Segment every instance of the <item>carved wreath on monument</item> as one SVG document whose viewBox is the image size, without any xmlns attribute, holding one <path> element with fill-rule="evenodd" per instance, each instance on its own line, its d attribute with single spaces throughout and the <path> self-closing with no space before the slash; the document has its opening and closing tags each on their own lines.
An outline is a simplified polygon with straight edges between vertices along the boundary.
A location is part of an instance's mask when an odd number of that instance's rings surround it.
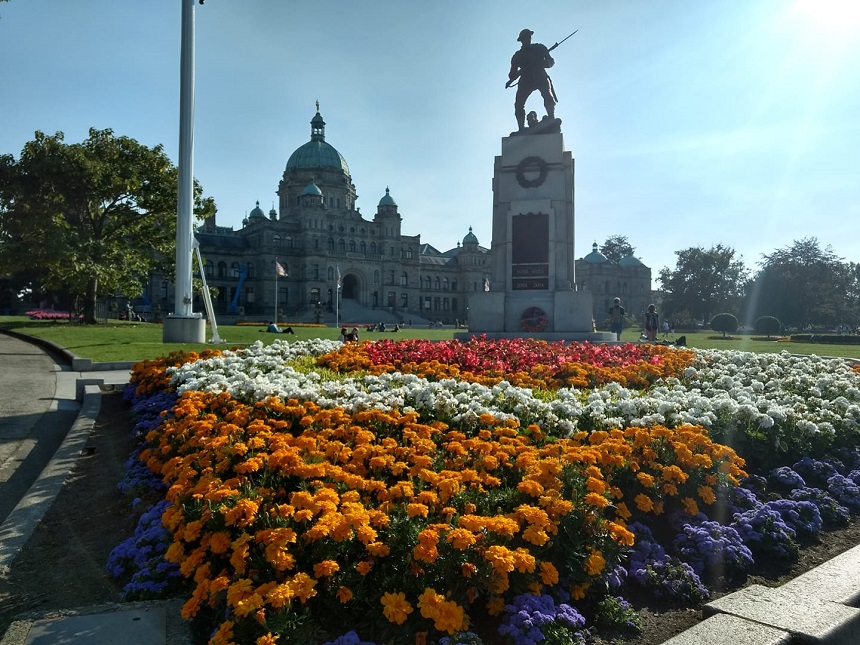
<svg viewBox="0 0 860 645">
<path fill-rule="evenodd" d="M 530 307 L 522 312 L 520 319 L 520 325 L 522 330 L 528 332 L 539 332 L 545 330 L 549 321 L 547 314 L 540 307 Z"/>
<path fill-rule="evenodd" d="M 516 177 L 518 184 L 524 188 L 530 188 L 540 186 L 547 179 L 548 169 L 546 161 L 538 156 L 527 156 L 517 165 L 516 172 Z M 536 172 L 537 176 L 531 177 L 527 177 L 527 172 L 531 175 Z"/>
</svg>

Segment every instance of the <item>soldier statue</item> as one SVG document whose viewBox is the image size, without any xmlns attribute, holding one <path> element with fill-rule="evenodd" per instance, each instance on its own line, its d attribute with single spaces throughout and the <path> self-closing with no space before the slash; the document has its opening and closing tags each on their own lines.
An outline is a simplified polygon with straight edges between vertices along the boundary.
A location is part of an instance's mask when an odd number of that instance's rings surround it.
<svg viewBox="0 0 860 645">
<path fill-rule="evenodd" d="M 541 93 L 546 111 L 546 119 L 551 121 L 555 119 L 555 107 L 557 99 L 551 80 L 546 70 L 554 65 L 554 61 L 550 54 L 550 49 L 539 43 L 532 43 L 532 37 L 534 32 L 528 29 L 523 29 L 517 39 L 521 44 L 521 48 L 512 55 L 509 77 L 505 87 L 510 87 L 519 79 L 514 105 L 515 109 L 515 115 L 520 133 L 524 131 L 526 118 L 525 105 L 529 96 L 536 90 Z"/>
</svg>

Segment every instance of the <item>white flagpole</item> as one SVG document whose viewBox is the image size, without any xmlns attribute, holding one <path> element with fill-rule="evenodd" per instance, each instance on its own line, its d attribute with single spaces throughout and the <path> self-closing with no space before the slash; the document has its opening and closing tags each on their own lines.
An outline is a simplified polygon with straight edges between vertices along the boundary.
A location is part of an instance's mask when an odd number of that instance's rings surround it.
<svg viewBox="0 0 860 645">
<path fill-rule="evenodd" d="M 277 306 L 278 302 L 278 275 L 277 266 L 278 262 L 276 257 L 275 262 L 275 282 L 274 305 L 274 316 L 273 321 L 276 325 L 278 322 L 278 316 L 277 314 L 278 310 Z"/>
</svg>

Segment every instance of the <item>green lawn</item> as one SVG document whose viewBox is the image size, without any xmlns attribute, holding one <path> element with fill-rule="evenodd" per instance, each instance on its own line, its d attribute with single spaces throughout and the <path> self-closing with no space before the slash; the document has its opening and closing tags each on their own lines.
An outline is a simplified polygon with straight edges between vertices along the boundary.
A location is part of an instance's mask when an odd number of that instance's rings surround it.
<svg viewBox="0 0 860 645">
<path fill-rule="evenodd" d="M 252 343 L 258 340 L 269 343 L 278 338 L 291 340 L 316 338 L 337 339 L 339 330 L 332 327 L 293 327 L 295 335 L 277 335 L 264 332 L 266 327 L 248 326 L 219 326 L 219 335 L 225 341 L 219 345 L 207 344 L 175 344 L 162 342 L 162 326 L 157 324 L 116 321 L 104 325 L 88 326 L 64 322 L 34 321 L 24 317 L 0 316 L 0 329 L 7 329 L 45 339 L 65 348 L 78 356 L 100 362 L 141 360 L 161 356 L 177 350 L 196 351 L 214 347 L 228 348 Z M 812 354 L 860 359 L 860 346 L 805 343 L 795 343 L 785 340 L 754 340 L 748 335 L 725 340 L 716 338 L 717 334 L 709 330 L 692 332 L 686 331 L 676 333 L 675 338 L 685 335 L 689 347 L 743 350 L 759 353 L 786 351 L 796 354 Z M 434 340 L 452 339 L 455 332 L 452 328 L 439 329 L 413 328 L 394 333 L 375 333 L 361 332 L 361 339 L 398 338 L 416 338 Z M 622 341 L 639 342 L 639 329 L 631 328 L 624 331 Z M 211 329 L 207 328 L 207 338 L 211 338 Z"/>
</svg>

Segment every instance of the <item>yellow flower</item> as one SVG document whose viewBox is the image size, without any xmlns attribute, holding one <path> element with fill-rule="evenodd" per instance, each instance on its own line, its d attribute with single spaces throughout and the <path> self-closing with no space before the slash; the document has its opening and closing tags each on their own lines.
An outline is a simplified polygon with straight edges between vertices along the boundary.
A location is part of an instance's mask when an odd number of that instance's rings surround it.
<svg viewBox="0 0 860 645">
<path fill-rule="evenodd" d="M 470 531 L 460 528 L 456 528 L 449 531 L 446 537 L 446 541 L 452 545 L 455 549 L 464 551 L 477 542 L 476 536 Z"/>
<path fill-rule="evenodd" d="M 643 494 L 640 494 L 635 497 L 635 502 L 638 509 L 644 512 L 648 512 L 654 509 L 653 501 L 647 496 Z"/>
<path fill-rule="evenodd" d="M 699 486 L 697 490 L 699 496 L 706 504 L 711 505 L 716 501 L 716 497 L 712 488 L 708 486 Z"/>
<path fill-rule="evenodd" d="M 690 515 L 695 515 L 699 513 L 699 509 L 696 501 L 689 497 L 686 497 L 681 500 L 686 512 Z"/>
<path fill-rule="evenodd" d="M 585 563 L 584 570 L 590 576 L 596 576 L 604 569 L 606 562 L 602 555 L 599 551 L 595 551 L 590 554 Z"/>
<path fill-rule="evenodd" d="M 333 560 L 324 560 L 314 565 L 313 569 L 314 571 L 314 576 L 317 578 L 327 577 L 331 576 L 340 569 L 339 564 Z"/>
<path fill-rule="evenodd" d="M 610 504 L 609 500 L 607 498 L 600 494 L 592 492 L 585 495 L 585 502 L 590 505 L 599 508 L 604 508 Z"/>
<path fill-rule="evenodd" d="M 559 579 L 559 575 L 557 570 L 552 563 L 546 562 L 541 562 L 540 567 L 540 577 L 542 582 L 546 585 L 550 586 L 558 584 Z"/>
<path fill-rule="evenodd" d="M 413 613 L 413 608 L 405 598 L 405 594 L 402 592 L 393 593 L 387 592 L 381 597 L 380 601 L 383 606 L 383 612 L 386 618 L 391 622 L 399 625 L 406 621 L 408 614 Z"/>
<path fill-rule="evenodd" d="M 353 597 L 353 592 L 349 588 L 341 585 L 336 593 L 336 596 L 341 603 L 346 603 L 350 601 Z"/>
</svg>

